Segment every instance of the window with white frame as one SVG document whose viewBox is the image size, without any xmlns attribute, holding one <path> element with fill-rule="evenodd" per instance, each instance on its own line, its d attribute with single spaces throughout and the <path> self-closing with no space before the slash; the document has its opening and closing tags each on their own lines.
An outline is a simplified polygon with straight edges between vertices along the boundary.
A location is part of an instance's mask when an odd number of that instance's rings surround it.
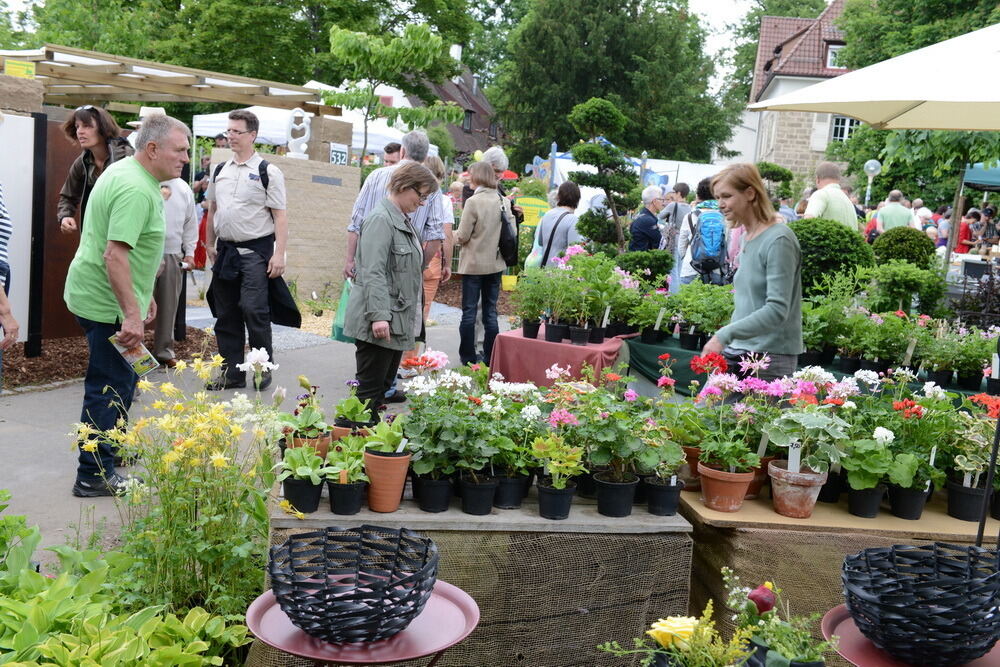
<svg viewBox="0 0 1000 667">
<path fill-rule="evenodd" d="M 831 126 L 831 141 L 845 141 L 849 139 L 856 127 L 860 126 L 860 121 L 852 118 L 833 114 Z"/>
<path fill-rule="evenodd" d="M 847 69 L 844 65 L 838 63 L 838 59 L 837 57 L 840 50 L 844 48 L 844 45 L 827 45 L 827 52 L 826 67 L 834 69 Z"/>
</svg>

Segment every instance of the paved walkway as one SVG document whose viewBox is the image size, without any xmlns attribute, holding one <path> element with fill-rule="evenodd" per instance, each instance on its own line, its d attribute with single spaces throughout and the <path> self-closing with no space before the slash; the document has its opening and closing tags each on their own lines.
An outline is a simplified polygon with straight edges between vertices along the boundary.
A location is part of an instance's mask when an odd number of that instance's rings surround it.
<svg viewBox="0 0 1000 667">
<path fill-rule="evenodd" d="M 119 521 L 111 498 L 79 499 L 71 495 L 77 457 L 70 431 L 79 418 L 82 396 L 82 380 L 50 390 L 17 394 L 0 394 L 0 441 L 5 460 L 0 473 L 0 489 L 9 489 L 13 495 L 7 513 L 27 515 L 29 523 L 37 523 L 42 529 L 43 547 L 72 541 L 78 533 L 73 524 L 82 526 L 82 538 L 86 539 L 91 531 L 87 526 L 106 522 L 104 533 L 113 537 Z M 274 338 L 276 360 L 280 367 L 274 374 L 273 387 L 285 386 L 293 396 L 298 374 L 304 374 L 322 390 L 324 407 L 329 407 L 348 393 L 344 382 L 355 375 L 354 346 L 285 327 L 275 327 Z M 457 322 L 458 309 L 434 303 L 430 317 L 440 324 L 427 328 L 429 347 L 444 351 L 457 364 L 459 340 Z M 188 312 L 189 325 L 201 327 L 215 324 L 207 309 L 192 308 Z M 134 411 L 141 410 L 144 398 L 139 396 Z M 158 370 L 151 379 L 164 378 Z M 506 329 L 506 323 L 502 320 L 501 329 Z"/>
</svg>

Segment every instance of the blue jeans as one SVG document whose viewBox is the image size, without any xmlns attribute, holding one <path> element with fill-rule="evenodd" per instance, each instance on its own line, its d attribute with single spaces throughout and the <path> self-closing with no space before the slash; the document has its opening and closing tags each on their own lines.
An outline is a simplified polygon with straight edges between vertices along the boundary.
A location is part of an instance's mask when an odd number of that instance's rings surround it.
<svg viewBox="0 0 1000 667">
<path fill-rule="evenodd" d="M 481 301 L 482 311 L 482 319 L 485 333 L 483 349 L 485 363 L 490 362 L 494 340 L 499 332 L 497 317 L 497 304 L 501 281 L 501 271 L 493 274 L 477 275 L 463 275 L 462 280 L 462 316 L 459 328 L 460 338 L 459 356 L 462 365 L 476 362 L 475 328 L 477 308 Z"/>
<path fill-rule="evenodd" d="M 118 324 L 96 322 L 77 316 L 77 320 L 84 330 L 89 349 L 89 362 L 84 384 L 84 395 L 81 422 L 101 431 L 113 429 L 120 418 L 127 420 L 138 378 L 130 365 L 126 362 L 108 339 L 120 329 Z M 91 481 L 114 473 L 113 449 L 109 441 L 103 438 L 97 438 L 98 448 L 96 452 L 79 451 L 77 478 L 83 481 Z"/>
</svg>

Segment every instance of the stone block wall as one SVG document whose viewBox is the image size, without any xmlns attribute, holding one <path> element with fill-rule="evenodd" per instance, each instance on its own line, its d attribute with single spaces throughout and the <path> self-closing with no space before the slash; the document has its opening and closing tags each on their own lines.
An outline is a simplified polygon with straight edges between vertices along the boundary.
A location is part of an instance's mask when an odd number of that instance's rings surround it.
<svg viewBox="0 0 1000 667">
<path fill-rule="evenodd" d="M 331 143 L 345 144 L 350 149 L 352 142 L 353 127 L 351 123 L 329 118 L 313 118 L 311 125 L 311 136 L 308 146 L 309 160 L 323 162 L 329 162 L 330 148 Z"/>
<path fill-rule="evenodd" d="M 773 151 L 769 157 L 762 157 L 761 159 L 776 163 L 789 169 L 799 175 L 806 176 L 809 181 L 817 163 L 825 159 L 824 151 L 813 150 L 811 144 L 817 114 L 810 112 L 779 112 L 775 125 L 775 137 Z"/>
<path fill-rule="evenodd" d="M 24 114 L 41 111 L 44 93 L 43 85 L 37 80 L 27 79 L 0 74 L 0 110 L 6 113 L 10 112 Z"/>
</svg>

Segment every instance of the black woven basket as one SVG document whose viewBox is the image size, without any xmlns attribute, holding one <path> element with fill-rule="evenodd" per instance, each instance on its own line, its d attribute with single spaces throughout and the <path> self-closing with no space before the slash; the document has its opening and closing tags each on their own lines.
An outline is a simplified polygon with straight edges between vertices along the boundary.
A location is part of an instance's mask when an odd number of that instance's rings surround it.
<svg viewBox="0 0 1000 667">
<path fill-rule="evenodd" d="M 1000 636 L 1000 578 L 996 551 L 977 547 L 935 543 L 922 546 L 897 545 L 892 547 L 866 549 L 845 559 L 842 574 L 847 607 L 860 631 L 877 646 L 896 658 L 911 665 L 928 666 L 943 666 L 964 664 L 989 652 Z"/>
<path fill-rule="evenodd" d="M 367 525 L 356 528 L 329 527 L 321 531 L 291 535 L 285 543 L 271 548 L 269 567 L 273 593 L 280 607 L 295 625 L 311 636 L 333 643 L 371 642 L 389 638 L 405 629 L 422 610 L 430 596 L 436 580 L 439 553 L 432 540 L 406 529 L 398 530 Z"/>
</svg>

